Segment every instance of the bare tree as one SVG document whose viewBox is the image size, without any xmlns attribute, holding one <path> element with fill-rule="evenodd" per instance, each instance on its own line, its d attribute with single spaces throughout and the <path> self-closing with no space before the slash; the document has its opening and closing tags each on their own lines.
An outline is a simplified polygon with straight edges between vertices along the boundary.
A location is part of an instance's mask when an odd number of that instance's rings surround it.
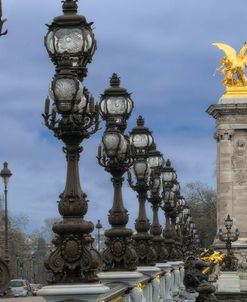
<svg viewBox="0 0 247 302">
<path fill-rule="evenodd" d="M 217 199 L 217 195 L 215 190 L 206 184 L 199 182 L 192 182 L 194 183 L 189 183 L 185 186 L 184 191 L 184 196 L 189 207 L 190 208 L 192 217 L 198 231 L 200 237 L 202 247 L 208 247 L 212 244 L 216 234 L 217 230 L 217 220 L 216 222 L 217 211 L 216 205 Z"/>
<path fill-rule="evenodd" d="M 52 228 L 54 224 L 55 223 L 60 221 L 60 218 L 58 217 L 52 217 L 44 219 L 44 223 L 41 229 L 41 233 L 45 240 L 49 243 L 54 239 L 55 235 L 53 231 L 52 232 Z"/>
</svg>

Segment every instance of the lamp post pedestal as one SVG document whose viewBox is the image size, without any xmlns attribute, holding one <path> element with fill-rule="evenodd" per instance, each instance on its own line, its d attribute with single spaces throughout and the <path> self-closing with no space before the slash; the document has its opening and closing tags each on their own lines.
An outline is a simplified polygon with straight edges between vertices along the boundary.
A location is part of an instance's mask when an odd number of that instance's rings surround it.
<svg viewBox="0 0 247 302">
<path fill-rule="evenodd" d="M 160 274 L 161 272 L 161 270 L 156 266 L 138 266 L 137 269 L 139 272 L 149 276 L 153 278 Z"/>
<path fill-rule="evenodd" d="M 135 287 L 139 281 L 140 282 L 143 278 L 143 274 L 139 272 L 137 270 L 135 271 L 117 271 L 101 272 L 98 274 L 97 275 L 101 282 L 106 285 L 112 282 L 116 282 L 117 283 L 119 282 L 124 283 L 130 286 L 131 287 Z"/>
<path fill-rule="evenodd" d="M 106 294 L 109 290 L 109 288 L 99 283 L 98 284 L 92 283 L 94 284 L 76 284 L 52 285 L 43 287 L 42 289 L 38 291 L 37 295 L 42 297 L 48 302 L 58 302 L 62 301 L 81 302 L 87 301 L 88 302 L 98 302 L 101 295 Z"/>
</svg>

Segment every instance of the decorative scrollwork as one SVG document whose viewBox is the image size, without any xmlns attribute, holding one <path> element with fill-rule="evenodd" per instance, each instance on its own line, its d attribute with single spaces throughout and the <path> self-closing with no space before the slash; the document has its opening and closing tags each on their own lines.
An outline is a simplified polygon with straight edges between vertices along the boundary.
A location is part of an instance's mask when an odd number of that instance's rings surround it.
<svg viewBox="0 0 247 302">
<path fill-rule="evenodd" d="M 115 237 L 113 238 L 107 238 L 106 243 L 107 248 L 104 251 L 102 256 L 104 264 L 103 269 L 105 271 L 113 270 L 117 269 L 124 269 L 128 268 L 128 270 L 135 270 L 137 265 L 137 256 L 134 248 L 133 247 L 130 239 L 125 237 Z"/>
</svg>

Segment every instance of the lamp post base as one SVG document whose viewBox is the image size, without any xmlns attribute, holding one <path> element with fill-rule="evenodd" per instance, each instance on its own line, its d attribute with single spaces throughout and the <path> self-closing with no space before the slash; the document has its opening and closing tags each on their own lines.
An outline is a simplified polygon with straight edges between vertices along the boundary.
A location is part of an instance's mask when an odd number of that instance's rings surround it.
<svg viewBox="0 0 247 302">
<path fill-rule="evenodd" d="M 102 283 L 106 284 L 113 282 L 121 282 L 127 284 L 132 287 L 135 287 L 139 281 L 140 282 L 143 278 L 143 274 L 137 271 L 112 271 L 108 272 L 102 272 L 98 274 L 97 274 Z"/>
<path fill-rule="evenodd" d="M 47 302 L 58 302 L 62 301 L 81 302 L 85 301 L 92 302 L 98 302 L 101 295 L 102 295 L 109 291 L 109 288 L 102 284 L 98 283 L 94 284 L 72 284 L 54 285 L 46 286 L 39 290 L 37 294 L 38 296 L 42 296 Z"/>
<path fill-rule="evenodd" d="M 161 273 L 161 271 L 158 267 L 154 266 L 138 266 L 137 269 L 140 273 L 142 273 L 146 275 L 154 278 Z"/>
</svg>

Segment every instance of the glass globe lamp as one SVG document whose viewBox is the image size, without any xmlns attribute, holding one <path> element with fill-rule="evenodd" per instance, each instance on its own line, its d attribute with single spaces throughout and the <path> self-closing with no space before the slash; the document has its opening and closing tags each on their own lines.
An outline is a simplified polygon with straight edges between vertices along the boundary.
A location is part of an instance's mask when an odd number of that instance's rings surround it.
<svg viewBox="0 0 247 302">
<path fill-rule="evenodd" d="M 130 142 L 133 147 L 134 156 L 135 155 L 147 155 L 150 148 L 153 142 L 153 139 L 152 134 L 150 130 L 144 126 L 144 120 L 142 116 L 139 116 L 137 120 L 137 127 L 133 128 L 133 129 L 130 133 Z"/>
<path fill-rule="evenodd" d="M 161 169 L 163 167 L 164 161 L 163 156 L 157 149 L 156 151 L 156 146 L 153 142 L 152 147 L 152 148 L 149 152 L 148 160 L 150 168 L 153 169 Z"/>
<path fill-rule="evenodd" d="M 150 169 L 148 164 L 146 160 L 144 159 L 140 160 L 136 160 L 134 163 L 133 167 L 136 178 L 139 181 L 147 181 L 149 177 L 150 173 Z"/>
<path fill-rule="evenodd" d="M 110 88 L 106 89 L 104 93 L 101 97 L 100 104 L 100 113 L 102 117 L 108 124 L 115 125 L 119 129 L 124 131 L 126 127 L 126 123 L 131 114 L 133 107 L 133 102 L 131 98 L 129 93 L 125 89 L 120 87 L 120 78 L 114 73 L 110 80 Z"/>
<path fill-rule="evenodd" d="M 171 165 L 171 164 L 170 160 L 167 160 L 165 164 L 161 170 L 161 176 L 164 183 L 170 183 L 176 180 L 177 176 L 176 177 L 176 173 L 175 171 Z"/>
<path fill-rule="evenodd" d="M 80 82 L 77 77 L 73 76 L 69 71 L 62 71 L 54 76 L 51 86 L 49 90 L 50 97 L 54 100 L 56 107 L 57 111 L 62 114 L 71 113 L 73 110 L 76 103 L 80 103 L 80 106 L 84 107 L 87 105 L 86 100 L 83 94 L 83 88 Z"/>
<path fill-rule="evenodd" d="M 91 62 L 91 61 L 96 49 L 96 41 L 91 27 L 93 23 L 88 23 L 85 17 L 77 15 L 77 1 L 73 0 L 65 0 L 63 4 L 63 15 L 56 17 L 53 21 L 51 25 L 48 25 L 48 32 L 45 38 L 45 46 L 52 61 L 59 68 L 63 61 L 63 55 L 69 56 L 72 68 L 79 73 L 83 78 L 86 74 L 86 65 Z"/>
<path fill-rule="evenodd" d="M 126 156 L 128 148 L 128 143 L 126 139 L 120 132 L 116 131 L 106 131 L 104 135 L 103 136 L 102 141 L 103 147 L 105 152 L 109 158 L 115 158 L 122 159 Z"/>
</svg>

